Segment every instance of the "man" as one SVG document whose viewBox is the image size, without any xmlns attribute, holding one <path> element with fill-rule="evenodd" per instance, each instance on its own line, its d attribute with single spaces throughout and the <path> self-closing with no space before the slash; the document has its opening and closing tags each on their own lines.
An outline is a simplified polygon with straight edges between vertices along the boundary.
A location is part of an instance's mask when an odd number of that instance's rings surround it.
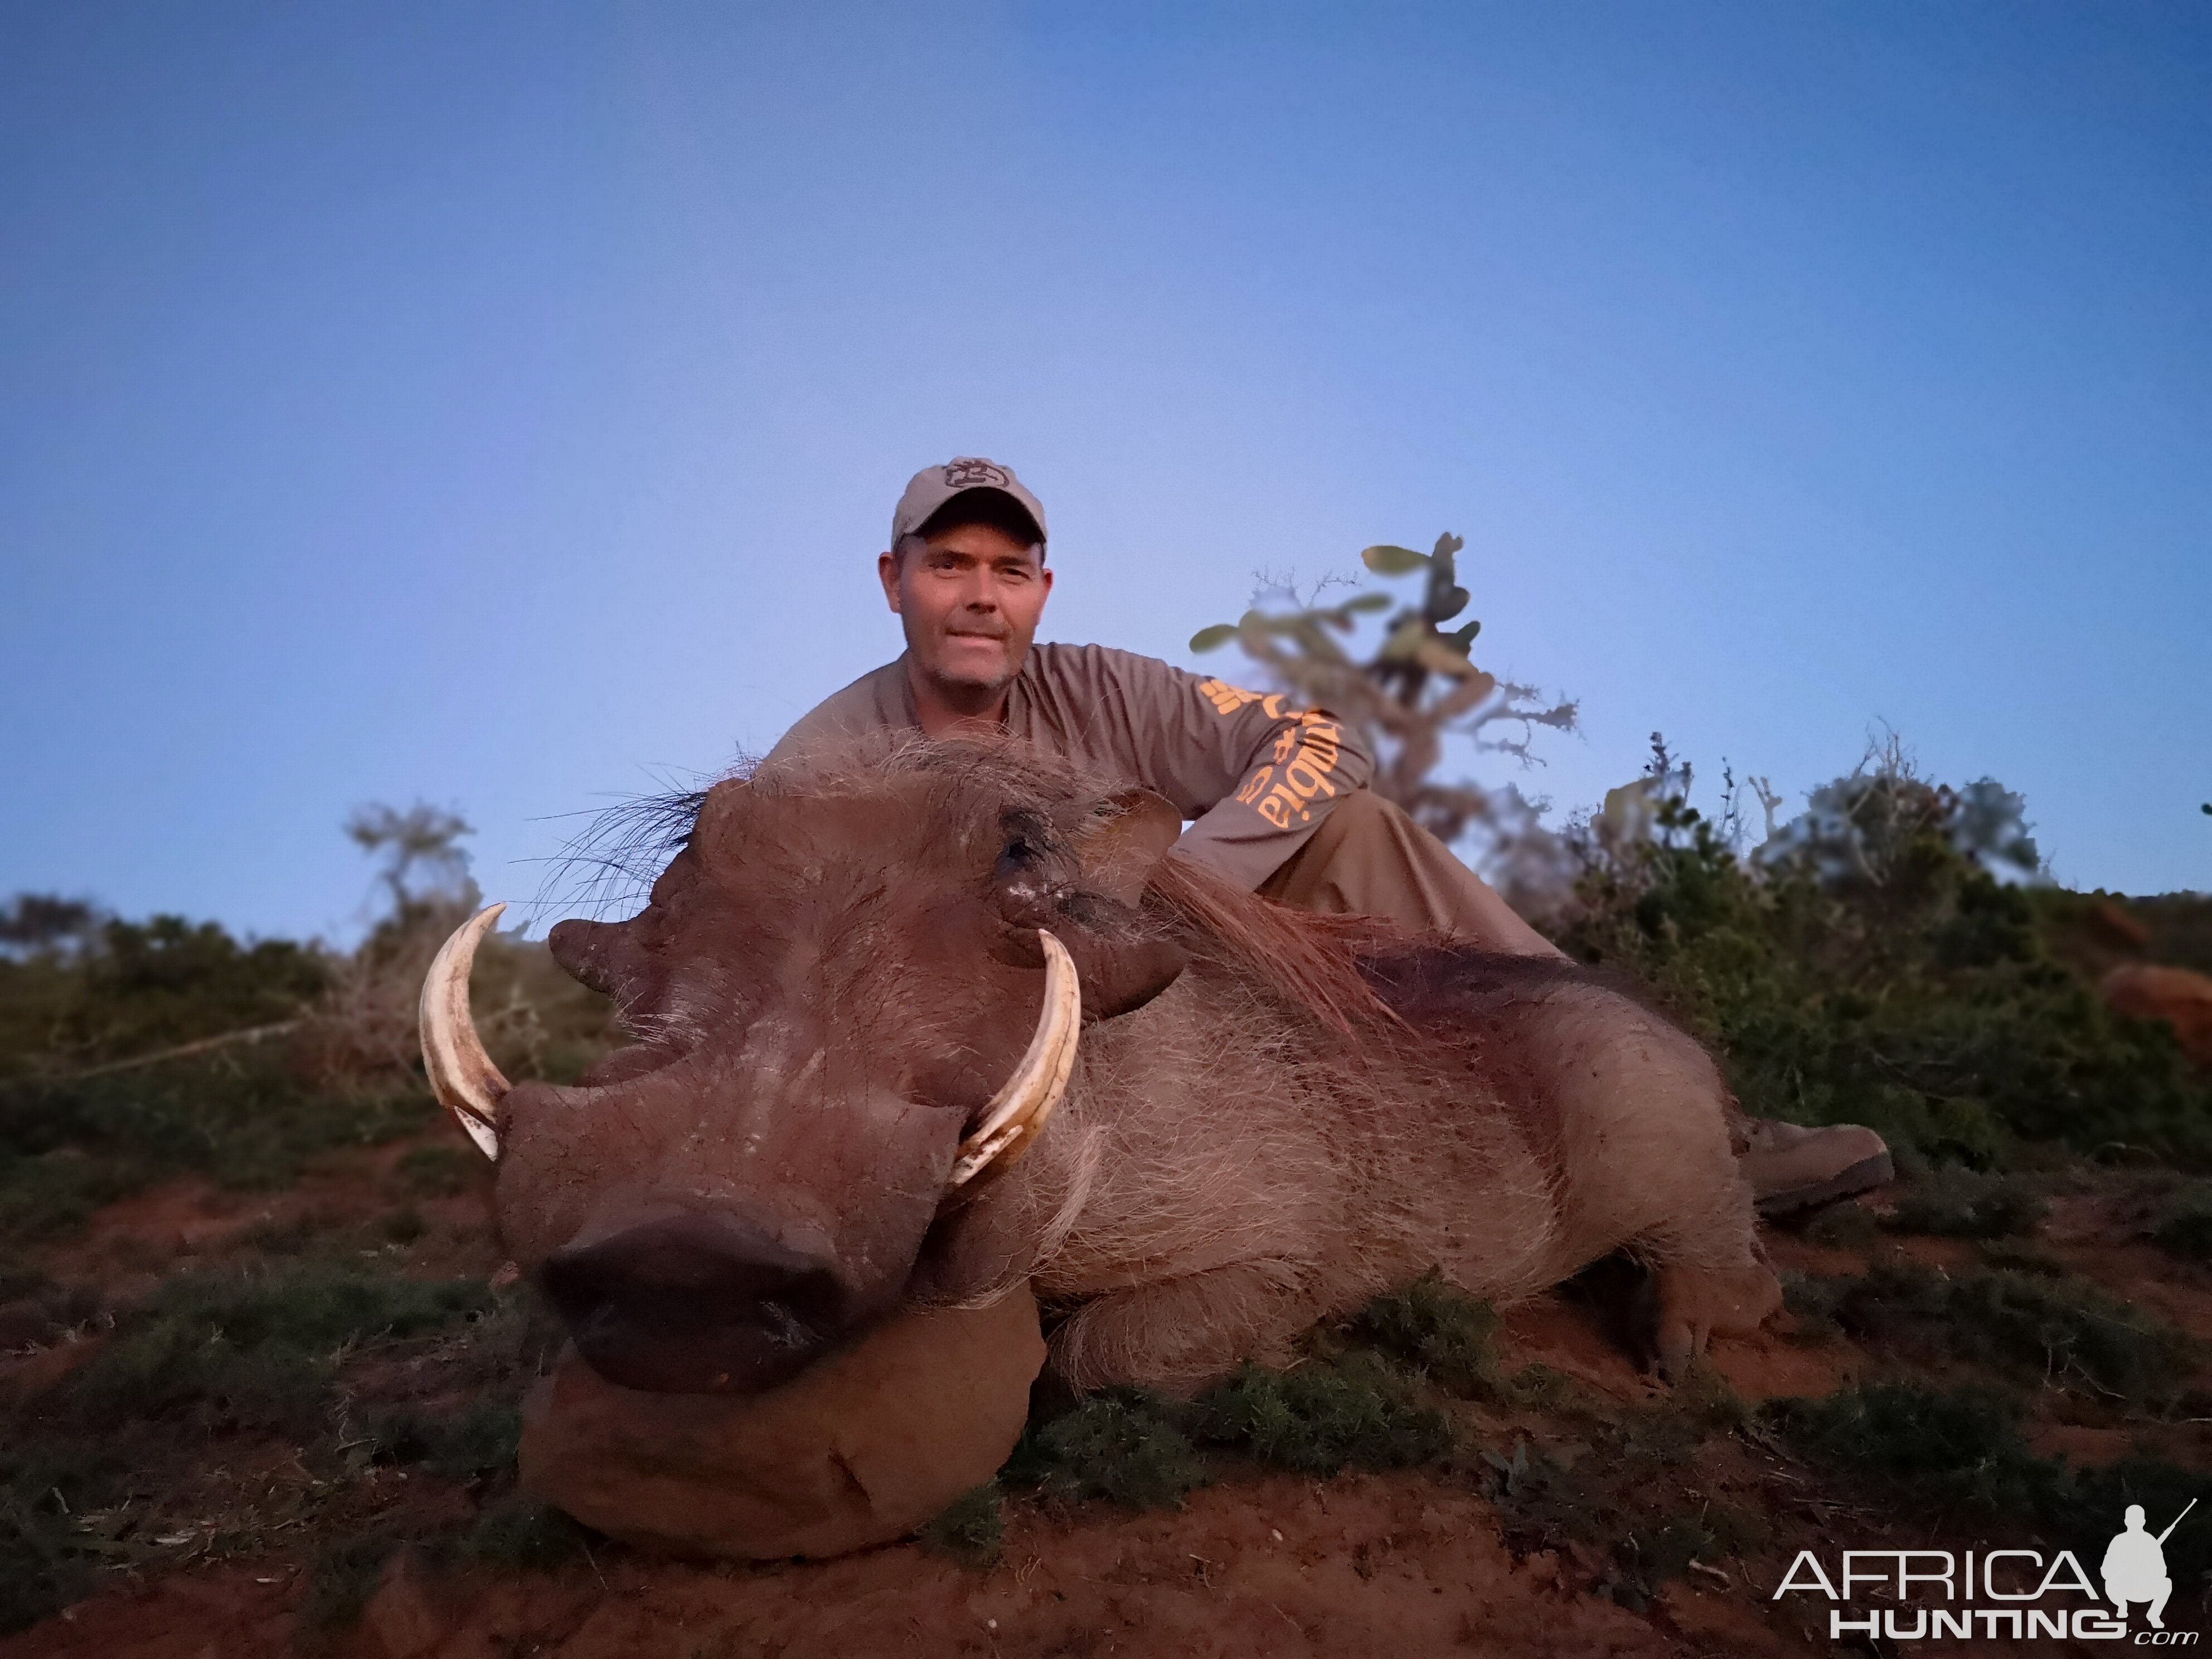
<svg viewBox="0 0 2212 1659">
<path fill-rule="evenodd" d="M 1453 934 L 1504 952 L 1563 955 L 1400 807 L 1366 789 L 1372 763 L 1359 738 L 1323 709 L 1307 710 L 1131 653 L 1095 646 L 1031 645 L 1052 582 L 1043 507 L 1007 467 L 964 456 L 915 474 L 895 509 L 890 549 L 878 558 L 885 597 L 904 628 L 907 652 L 830 697 L 793 726 L 768 758 L 882 730 L 915 730 L 933 738 L 979 729 L 1007 732 L 1163 794 L 1192 822 L 1173 850 L 1264 896 L 1305 909 L 1385 915 L 1410 927 Z M 1776 1122 L 1748 1123 L 1741 1163 L 1763 1209 L 1775 1213 L 1861 1191 L 1890 1178 L 1890 1155 L 1874 1132 L 1850 1125 L 1809 1131 Z"/>
</svg>

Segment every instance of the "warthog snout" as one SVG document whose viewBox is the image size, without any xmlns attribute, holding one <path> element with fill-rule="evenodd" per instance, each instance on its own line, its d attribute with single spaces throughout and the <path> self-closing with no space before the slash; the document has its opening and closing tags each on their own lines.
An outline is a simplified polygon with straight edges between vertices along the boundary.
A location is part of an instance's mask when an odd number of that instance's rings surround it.
<svg viewBox="0 0 2212 1659">
<path fill-rule="evenodd" d="M 629 1228 L 587 1246 L 557 1251 L 545 1261 L 539 1277 L 585 1359 L 617 1386 L 653 1392 L 749 1394 L 769 1388 L 793 1375 L 855 1322 L 854 1297 L 830 1261 L 793 1251 L 735 1216 L 691 1211 Z"/>
</svg>

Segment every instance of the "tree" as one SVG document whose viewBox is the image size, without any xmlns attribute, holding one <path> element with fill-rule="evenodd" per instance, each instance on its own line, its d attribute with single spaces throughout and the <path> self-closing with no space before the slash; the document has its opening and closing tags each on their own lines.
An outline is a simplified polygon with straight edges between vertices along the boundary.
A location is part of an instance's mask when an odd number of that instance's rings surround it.
<svg viewBox="0 0 2212 1659">
<path fill-rule="evenodd" d="M 64 953 L 65 949 L 83 950 L 97 937 L 107 917 L 90 901 L 65 898 L 58 895 L 23 892 L 0 908 L 0 955 L 39 955 Z"/>
<path fill-rule="evenodd" d="M 1351 582 L 1328 577 L 1302 594 L 1292 580 L 1262 578 L 1243 618 L 1200 629 L 1189 641 L 1193 652 L 1206 653 L 1234 641 L 1277 688 L 1303 704 L 1326 707 L 1363 738 L 1376 762 L 1371 787 L 1448 844 L 1479 836 L 1510 897 L 1515 887 L 1554 885 L 1556 849 L 1537 820 L 1543 809 L 1513 787 L 1489 790 L 1470 781 L 1435 778 L 1449 738 L 1463 738 L 1478 751 L 1510 755 L 1524 766 L 1538 763 L 1533 747 L 1538 729 L 1577 730 L 1577 704 L 1548 700 L 1534 686 L 1502 680 L 1475 665 L 1471 651 L 1482 623 L 1473 619 L 1449 628 L 1472 601 L 1456 571 L 1463 539 L 1447 532 L 1427 555 L 1393 544 L 1370 546 L 1360 556 L 1367 569 L 1385 579 L 1419 576 L 1417 597 L 1403 602 L 1380 590 L 1358 592 L 1334 605 L 1318 602 L 1328 589 Z M 1358 658 L 1346 647 L 1364 618 L 1389 614 L 1371 655 Z"/>
<path fill-rule="evenodd" d="M 390 894 L 393 915 L 401 918 L 424 906 L 472 903 L 477 894 L 469 873 L 469 855 L 458 842 L 474 830 L 459 814 L 419 802 L 404 811 L 382 802 L 357 806 L 343 825 L 346 835 L 382 865 L 377 875 Z"/>
</svg>

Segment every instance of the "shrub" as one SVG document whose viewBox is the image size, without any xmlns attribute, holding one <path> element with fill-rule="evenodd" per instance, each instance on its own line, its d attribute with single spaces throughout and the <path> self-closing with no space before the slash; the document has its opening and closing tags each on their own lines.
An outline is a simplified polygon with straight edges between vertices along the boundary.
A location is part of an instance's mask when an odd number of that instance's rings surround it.
<svg viewBox="0 0 2212 1659">
<path fill-rule="evenodd" d="M 2170 1397 L 2189 1379 L 2196 1346 L 2185 1334 L 2077 1281 L 2057 1281 L 2009 1268 L 1952 1278 L 1909 1262 L 1884 1263 L 1861 1278 L 1801 1282 L 1791 1292 L 1791 1307 L 1814 1320 L 1828 1317 L 1860 1340 L 1968 1360 L 2028 1382 L 2091 1391 L 2141 1404 Z"/>
<path fill-rule="evenodd" d="M 355 1623 L 374 1593 L 386 1563 L 406 1540 L 389 1529 L 325 1540 L 317 1550 L 311 1566 L 307 1592 L 302 1599 L 298 1617 L 302 1634 L 311 1639 L 323 1638 Z"/>
<path fill-rule="evenodd" d="M 1729 812 L 1717 823 L 1688 805 L 1689 775 L 1661 752 L 1641 785 L 1636 835 L 1597 819 L 1577 845 L 1586 865 L 1575 912 L 1555 931 L 1573 956 L 1632 975 L 1723 1053 L 1732 1086 L 1749 1112 L 1802 1123 L 1862 1121 L 1884 1133 L 1904 1160 L 1990 1168 L 2007 1163 L 2021 1141 L 2057 1141 L 2088 1154 L 2143 1154 L 2212 1168 L 2212 1081 L 2191 1068 L 2169 1030 L 2112 1015 L 2089 980 L 2062 962 L 2052 944 L 2063 906 L 1989 872 L 2026 847 L 2009 829 L 1982 823 L 2003 791 L 1946 791 L 1915 779 L 1893 754 L 1823 792 L 1832 823 L 1813 812 L 1751 860 L 1740 856 Z"/>
<path fill-rule="evenodd" d="M 1202 1443 L 1235 1448 L 1265 1463 L 1325 1478 L 1340 1473 L 1348 1464 L 1375 1472 L 1423 1463 L 1451 1449 L 1450 1429 L 1440 1413 L 1412 1402 L 1399 1382 L 1377 1364 L 1359 1364 L 1356 1357 L 1340 1368 L 1312 1367 L 1279 1374 L 1249 1364 L 1200 1401 L 1194 1431 Z"/>
<path fill-rule="evenodd" d="M 305 1261 L 264 1270 L 247 1268 L 186 1273 L 165 1281 L 142 1310 L 124 1322 L 114 1340 L 70 1379 L 57 1397 L 79 1421 L 91 1425 L 189 1413 L 209 1422 L 313 1435 L 324 1423 L 337 1351 L 373 1339 L 414 1335 L 439 1328 L 492 1305 L 489 1291 L 478 1280 L 418 1281 L 373 1273 L 352 1264 Z"/>
<path fill-rule="evenodd" d="M 362 1427 L 361 1437 L 374 1461 L 422 1466 L 432 1473 L 454 1480 L 493 1474 L 514 1467 L 521 1429 L 520 1413 L 515 1404 L 483 1400 L 453 1415 L 437 1415 L 404 1406 L 371 1413 Z"/>
<path fill-rule="evenodd" d="M 71 953 L 46 952 L 25 960 L 0 960 L 0 1054 L 26 1072 L 35 1056 L 54 1069 L 71 1070 L 295 1018 L 306 1010 L 330 983 L 330 963 L 313 948 L 280 939 L 243 945 L 219 926 L 162 915 L 143 923 L 107 921 L 86 947 Z"/>
<path fill-rule="evenodd" d="M 1803 1224 L 1803 1236 L 1812 1243 L 1832 1249 L 1860 1249 L 1874 1241 L 1879 1231 L 1876 1218 L 1863 1206 L 1846 1202 L 1816 1210 Z"/>
<path fill-rule="evenodd" d="M 404 1190 L 416 1197 L 450 1196 L 469 1189 L 477 1183 L 484 1167 L 483 1159 L 456 1146 L 434 1144 L 411 1148 L 399 1158 L 393 1171 Z"/>
<path fill-rule="evenodd" d="M 1532 1449 L 1525 1440 L 1516 1442 L 1510 1456 L 1489 1449 L 1480 1453 L 1480 1488 L 1497 1510 L 1503 1534 L 1516 1553 L 1557 1549 L 1585 1564 L 1598 1564 L 1595 1588 L 1633 1610 L 1641 1608 L 1668 1579 L 1680 1576 L 1697 1556 L 1713 1550 L 1738 1550 L 1758 1544 L 1763 1531 L 1757 1521 L 1726 1506 L 1700 1498 L 1694 1515 L 1679 1508 L 1684 1478 L 1698 1443 L 1720 1422 L 1711 1409 L 1673 1402 L 1631 1414 L 1618 1422 L 1590 1424 L 1588 1442 L 1559 1456 Z M 1743 1414 L 1740 1401 L 1726 1416 L 1732 1424 Z"/>
<path fill-rule="evenodd" d="M 222 1063 L 183 1062 L 135 1073 L 64 1082 L 0 1083 L 0 1237 L 29 1238 L 81 1224 L 94 1207 L 167 1176 L 191 1171 L 236 1188 L 268 1188 L 293 1183 L 314 1156 L 340 1148 L 376 1145 L 421 1129 L 435 1120 L 435 1103 L 412 1085 L 382 1092 L 305 1090 L 283 1066 L 279 1055 L 240 1054 Z"/>
<path fill-rule="evenodd" d="M 996 1565 L 1003 1548 L 1002 1504 L 996 1484 L 986 1484 L 963 1494 L 923 1527 L 919 1536 L 923 1547 L 973 1570 Z"/>
<path fill-rule="evenodd" d="M 1439 1272 L 1433 1269 L 1401 1291 L 1376 1297 L 1346 1325 L 1348 1335 L 1368 1342 L 1407 1365 L 1415 1367 L 1439 1388 L 1461 1397 L 1481 1400 L 1504 1399 L 1510 1389 L 1495 1349 L 1498 1319 L 1487 1303 L 1469 1297 L 1443 1281 Z"/>
<path fill-rule="evenodd" d="M 1990 1176 L 1950 1165 L 1916 1183 L 1899 1202 L 1891 1226 L 1899 1232 L 1987 1239 L 2008 1237 L 2029 1231 L 2040 1221 L 2048 1205 L 2031 1185 L 2017 1177 Z"/>
<path fill-rule="evenodd" d="M 1777 1399 L 1765 1407 L 1765 1418 L 1801 1455 L 1824 1469 L 1885 1489 L 1887 1495 L 1922 1509 L 1930 1506 L 1990 1516 L 2044 1514 L 2063 1498 L 2063 1466 L 2033 1454 L 2020 1431 L 2018 1406 L 2001 1395 L 1986 1392 L 1944 1393 L 1912 1382 L 1884 1382 L 1843 1390 L 1822 1399 Z"/>
<path fill-rule="evenodd" d="M 1133 1510 L 1179 1505 L 1188 1492 L 1208 1480 L 1205 1467 L 1164 1401 L 1139 1391 L 1117 1391 L 1090 1396 L 1063 1414 L 1027 1425 L 1000 1477 L 1009 1486 L 1033 1488 L 1048 1498 L 1068 1501 L 1104 1498 Z"/>
<path fill-rule="evenodd" d="M 2094 1563 L 2081 1545 L 2110 1537 L 2130 1503 L 2144 1504 L 2156 1531 L 2203 1492 L 2203 1474 L 2138 1452 L 2104 1468 L 2081 1472 L 2032 1452 L 2020 1431 L 2018 1407 L 2012 1401 L 1984 1391 L 1942 1392 L 1919 1383 L 1892 1382 L 1846 1389 L 1827 1398 L 1772 1400 L 1764 1409 L 1767 1420 L 1806 1461 L 1922 1515 L 1953 1513 L 2049 1529 Z M 2168 1571 L 2177 1586 L 2199 1583 L 2212 1567 L 2212 1528 L 2178 1529 L 2166 1545 Z"/>
<path fill-rule="evenodd" d="M 2152 1239 L 2170 1253 L 2185 1259 L 2201 1261 L 2212 1261 L 2212 1182 L 2190 1182 L 2167 1197 L 2154 1213 L 2149 1230 Z"/>
<path fill-rule="evenodd" d="M 591 1533 L 562 1511 L 516 1497 L 485 1510 L 459 1540 L 459 1553 L 467 1559 L 510 1569 L 550 1571 L 588 1550 Z"/>
<path fill-rule="evenodd" d="M 76 1522 L 77 1513 L 114 1501 L 129 1477 L 125 1462 L 106 1449 L 21 1438 L 12 1434 L 0 1444 L 0 1635 L 21 1630 L 82 1595 L 91 1586 L 97 1560 Z"/>
</svg>

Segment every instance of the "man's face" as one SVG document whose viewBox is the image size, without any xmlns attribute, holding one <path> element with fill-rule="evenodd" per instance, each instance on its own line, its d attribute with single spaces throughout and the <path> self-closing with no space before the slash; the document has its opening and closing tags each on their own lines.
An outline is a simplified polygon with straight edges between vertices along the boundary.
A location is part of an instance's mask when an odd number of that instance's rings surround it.
<svg viewBox="0 0 2212 1659">
<path fill-rule="evenodd" d="M 1039 553 L 993 526 L 977 524 L 957 526 L 930 537 L 923 548 L 881 555 L 878 570 L 891 611 L 900 615 L 908 647 L 927 677 L 942 685 L 993 691 L 1012 682 L 1025 659 L 1052 584 L 1052 574 L 1040 564 Z"/>
</svg>

